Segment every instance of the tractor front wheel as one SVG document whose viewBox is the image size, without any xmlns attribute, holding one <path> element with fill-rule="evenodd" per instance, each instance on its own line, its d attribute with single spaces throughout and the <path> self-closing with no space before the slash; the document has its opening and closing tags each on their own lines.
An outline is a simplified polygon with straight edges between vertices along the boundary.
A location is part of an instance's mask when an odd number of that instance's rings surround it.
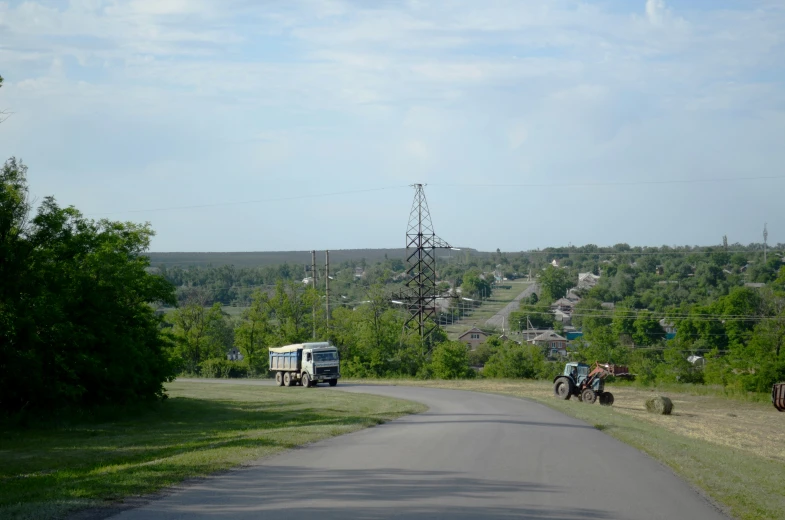
<svg viewBox="0 0 785 520">
<path fill-rule="evenodd" d="M 600 404 L 604 406 L 611 406 L 614 402 L 614 398 L 612 393 L 608 392 L 604 392 L 604 393 L 600 395 Z"/>
<path fill-rule="evenodd" d="M 586 388 L 582 393 L 582 401 L 588 404 L 593 404 L 597 399 L 597 395 L 592 388 Z"/>
<path fill-rule="evenodd" d="M 572 384 L 570 380 L 565 377 L 561 377 L 563 378 L 558 378 L 554 384 L 554 392 L 556 396 L 563 400 L 569 400 L 571 396 L 572 392 Z"/>
</svg>

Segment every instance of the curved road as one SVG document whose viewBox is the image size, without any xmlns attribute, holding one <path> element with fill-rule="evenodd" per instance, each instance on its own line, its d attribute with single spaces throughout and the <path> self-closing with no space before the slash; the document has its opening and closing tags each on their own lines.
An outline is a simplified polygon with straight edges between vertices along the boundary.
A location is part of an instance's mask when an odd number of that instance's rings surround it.
<svg viewBox="0 0 785 520">
<path fill-rule="evenodd" d="M 714 507 L 659 463 L 588 425 L 536 403 L 515 398 L 461 391 L 424 388 L 338 385 L 341 391 L 371 393 L 423 402 L 431 408 L 427 412 L 321 442 L 259 461 L 256 465 L 231 471 L 176 490 L 170 495 L 116 516 L 120 520 L 217 518 L 277 520 L 316 518 L 339 519 L 529 519 L 533 520 L 656 519 L 727 519 Z M 312 391 L 336 391 L 322 387 Z"/>
</svg>

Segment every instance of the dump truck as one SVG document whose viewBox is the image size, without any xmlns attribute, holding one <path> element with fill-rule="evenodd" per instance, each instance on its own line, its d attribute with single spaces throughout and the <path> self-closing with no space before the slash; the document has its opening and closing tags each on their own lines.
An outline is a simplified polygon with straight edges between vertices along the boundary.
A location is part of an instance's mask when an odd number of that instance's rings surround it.
<svg viewBox="0 0 785 520">
<path fill-rule="evenodd" d="M 339 356 L 338 349 L 328 342 L 314 342 L 288 345 L 269 349 L 269 370 L 275 373 L 275 378 L 277 386 L 286 386 L 301 385 L 305 387 L 312 387 L 320 383 L 326 382 L 331 386 L 336 386 L 340 375 Z"/>
<path fill-rule="evenodd" d="M 554 394 L 563 400 L 567 400 L 574 396 L 585 403 L 592 404 L 599 399 L 600 404 L 608 406 L 613 404 L 614 398 L 612 393 L 604 391 L 604 379 L 614 373 L 605 366 L 595 362 L 593 368 L 586 364 L 575 362 L 570 362 L 565 365 L 564 373 L 554 378 Z"/>
</svg>

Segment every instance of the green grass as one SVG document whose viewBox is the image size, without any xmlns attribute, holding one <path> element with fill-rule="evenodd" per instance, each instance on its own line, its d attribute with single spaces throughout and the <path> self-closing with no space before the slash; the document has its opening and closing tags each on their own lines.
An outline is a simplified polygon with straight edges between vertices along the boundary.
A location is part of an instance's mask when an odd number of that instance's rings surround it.
<svg viewBox="0 0 785 520">
<path fill-rule="evenodd" d="M 535 400 L 552 408 L 582 420 L 596 428 L 642 451 L 671 468 L 677 474 L 712 498 L 736 518 L 744 520 L 766 520 L 785 519 L 785 414 L 779 414 L 770 404 L 725 395 L 717 389 L 698 389 L 690 385 L 670 385 L 667 392 L 676 405 L 673 416 L 660 416 L 645 413 L 642 402 L 653 393 L 650 389 L 610 386 L 617 399 L 612 407 L 585 404 L 576 400 L 562 401 L 552 396 L 552 387 L 548 382 L 534 381 L 481 379 L 457 381 L 380 381 L 378 383 L 458 389 L 500 394 Z M 656 393 L 664 393 L 660 387 Z"/>
<path fill-rule="evenodd" d="M 38 424 L 25 427 L 0 425 L 0 518 L 35 519 L 55 518 L 70 510 L 97 506 L 131 496 L 154 492 L 190 477 L 203 476 L 294 447 L 382 423 L 406 414 L 422 411 L 424 406 L 414 403 L 375 396 L 329 391 L 199 382 L 175 382 L 166 386 L 171 398 L 156 406 L 131 415 L 108 418 L 60 420 L 55 424 Z"/>
<path fill-rule="evenodd" d="M 547 400 L 537 399 L 553 408 L 594 425 L 598 429 L 646 453 L 668 466 L 690 483 L 703 490 L 716 501 L 727 507 L 732 515 L 743 520 L 772 520 L 785 518 L 785 463 L 774 458 L 762 457 L 703 440 L 679 435 L 669 430 L 640 420 L 632 416 L 615 412 L 612 407 L 591 406 L 575 401 Z"/>
</svg>

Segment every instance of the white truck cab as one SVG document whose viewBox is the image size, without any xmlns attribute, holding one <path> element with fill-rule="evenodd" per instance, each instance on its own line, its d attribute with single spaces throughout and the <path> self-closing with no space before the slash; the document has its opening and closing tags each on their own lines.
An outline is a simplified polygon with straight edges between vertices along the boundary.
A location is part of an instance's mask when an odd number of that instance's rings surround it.
<svg viewBox="0 0 785 520">
<path fill-rule="evenodd" d="M 280 386 L 290 386 L 300 384 L 305 387 L 315 386 L 319 383 L 327 382 L 331 386 L 335 386 L 340 376 L 340 363 L 338 349 L 328 342 L 314 342 L 310 343 L 295 344 L 269 349 L 269 370 L 275 372 L 276 383 Z"/>
</svg>

